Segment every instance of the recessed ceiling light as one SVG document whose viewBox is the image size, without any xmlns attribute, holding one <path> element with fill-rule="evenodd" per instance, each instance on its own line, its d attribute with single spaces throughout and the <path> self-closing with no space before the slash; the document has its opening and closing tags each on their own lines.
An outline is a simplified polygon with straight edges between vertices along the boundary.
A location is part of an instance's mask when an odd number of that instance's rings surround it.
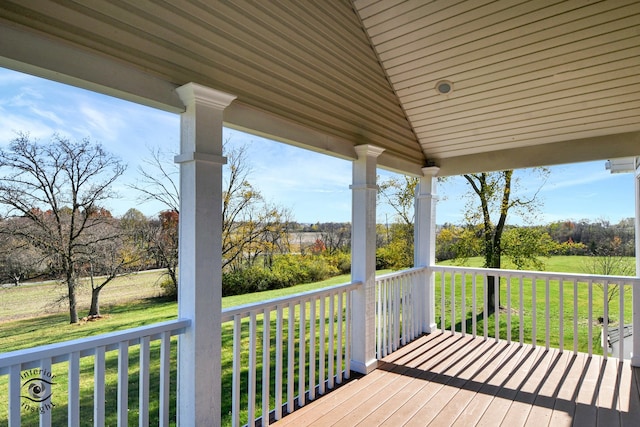
<svg viewBox="0 0 640 427">
<path fill-rule="evenodd" d="M 445 95 L 451 93 L 453 90 L 453 83 L 447 80 L 442 80 L 437 82 L 435 88 L 438 93 L 438 94 Z"/>
</svg>

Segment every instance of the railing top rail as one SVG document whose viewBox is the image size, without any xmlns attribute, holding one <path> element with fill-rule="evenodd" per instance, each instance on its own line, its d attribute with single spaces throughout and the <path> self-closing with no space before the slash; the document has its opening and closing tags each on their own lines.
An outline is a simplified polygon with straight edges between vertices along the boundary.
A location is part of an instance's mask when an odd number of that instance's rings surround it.
<svg viewBox="0 0 640 427">
<path fill-rule="evenodd" d="M 178 319 L 136 328 L 72 340 L 4 353 L 0 353 L 0 373 L 2 373 L 3 369 L 17 364 L 23 364 L 40 360 L 44 358 L 51 358 L 54 363 L 61 357 L 76 352 L 84 352 L 99 347 L 107 347 L 125 341 L 131 341 L 148 336 L 154 336 L 166 332 L 171 332 L 173 335 L 182 333 L 192 322 L 188 319 Z"/>
<path fill-rule="evenodd" d="M 527 278 L 533 278 L 548 277 L 553 279 L 576 280 L 586 282 L 590 281 L 596 283 L 601 282 L 614 283 L 618 282 L 629 283 L 636 285 L 640 285 L 640 277 L 628 276 L 600 275 L 576 273 L 520 270 L 481 268 L 471 267 L 435 265 L 428 267 L 431 271 L 438 271 L 442 272 L 451 271 L 458 271 L 466 273 L 486 274 L 504 276 L 521 276 Z"/>
<path fill-rule="evenodd" d="M 424 266 L 420 266 L 422 267 L 415 267 L 394 272 L 381 275 L 376 277 L 376 281 L 392 279 L 393 278 L 402 276 L 413 273 L 417 273 L 428 269 L 428 267 Z"/>
<path fill-rule="evenodd" d="M 241 315 L 273 308 L 294 302 L 304 301 L 324 295 L 328 295 L 339 292 L 353 290 L 362 285 L 362 282 L 352 282 L 318 289 L 310 291 L 294 294 L 284 297 L 271 299 L 264 301 L 226 308 L 222 310 L 222 322 L 232 321 L 235 315 Z"/>
</svg>

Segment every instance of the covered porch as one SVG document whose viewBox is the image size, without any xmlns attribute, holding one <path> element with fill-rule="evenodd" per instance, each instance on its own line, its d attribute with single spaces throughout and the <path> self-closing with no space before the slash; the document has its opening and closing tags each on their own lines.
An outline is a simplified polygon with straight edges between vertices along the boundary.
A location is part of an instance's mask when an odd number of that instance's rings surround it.
<svg viewBox="0 0 640 427">
<path fill-rule="evenodd" d="M 117 423 L 128 425 L 130 355 L 137 355 L 139 425 L 147 425 L 151 406 L 159 410 L 160 425 L 218 425 L 276 421 L 329 423 L 352 422 L 466 422 L 495 425 L 542 419 L 572 421 L 601 419 L 639 422 L 636 366 L 640 364 L 640 334 L 635 334 L 631 363 L 602 355 L 593 306 L 595 284 L 632 289 L 604 308 L 604 342 L 612 316 L 620 332 L 629 321 L 640 331 L 640 278 L 439 267 L 434 260 L 438 176 L 565 163 L 640 156 L 639 2 L 460 2 L 450 7 L 440 3 L 382 1 L 286 2 L 265 4 L 220 2 L 214 6 L 186 0 L 176 5 L 102 1 L 80 4 L 72 1 L 4 2 L 0 5 L 0 65 L 107 93 L 181 114 L 181 144 L 176 160 L 181 168 L 179 320 L 99 337 L 0 355 L 0 375 L 7 377 L 8 425 L 19 426 L 24 415 L 21 389 L 25 372 L 52 373 L 63 379 L 67 425 L 106 424 L 105 399 L 117 399 Z M 223 125 L 352 160 L 352 281 L 346 285 L 247 306 L 221 310 L 221 268 L 222 130 Z M 379 166 L 421 178 L 416 197 L 415 269 L 385 277 L 375 278 L 376 170 Z M 79 382 L 82 360 L 89 361 L 94 379 L 91 414 L 81 413 Z M 505 312 L 487 313 L 486 285 L 489 275 L 503 283 Z M 221 389 L 221 347 L 233 346 L 232 389 Z M 636 255 L 640 238 L 640 166 L 635 159 Z M 52 425 L 52 401 L 45 398 L 37 406 L 40 426 Z M 118 379 L 115 392 L 107 387 L 104 375 L 115 367 Z M 560 310 L 552 311 L 549 295 L 560 295 Z M 148 378 L 159 376 L 159 390 L 151 392 Z M 332 402 L 347 396 L 355 401 L 334 407 Z M 178 335 L 177 361 L 171 355 Z M 152 358 L 160 368 L 152 372 Z"/>
</svg>

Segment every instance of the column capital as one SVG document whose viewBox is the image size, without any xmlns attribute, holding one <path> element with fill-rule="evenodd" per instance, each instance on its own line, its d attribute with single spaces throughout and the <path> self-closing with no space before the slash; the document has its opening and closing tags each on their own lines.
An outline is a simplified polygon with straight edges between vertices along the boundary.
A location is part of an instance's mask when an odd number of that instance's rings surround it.
<svg viewBox="0 0 640 427">
<path fill-rule="evenodd" d="M 355 150 L 358 157 L 360 159 L 364 157 L 378 157 L 385 149 L 373 145 L 367 144 L 360 145 L 354 146 L 354 150 Z"/>
<path fill-rule="evenodd" d="M 423 176 L 430 176 L 434 177 L 437 176 L 438 172 L 439 172 L 440 168 L 436 166 L 431 166 L 427 167 L 424 167 L 421 169 L 423 173 Z"/>
<path fill-rule="evenodd" d="M 236 96 L 191 82 L 177 88 L 176 91 L 186 107 L 195 103 L 211 107 L 222 110 L 228 106 L 231 102 L 237 98 Z"/>
</svg>

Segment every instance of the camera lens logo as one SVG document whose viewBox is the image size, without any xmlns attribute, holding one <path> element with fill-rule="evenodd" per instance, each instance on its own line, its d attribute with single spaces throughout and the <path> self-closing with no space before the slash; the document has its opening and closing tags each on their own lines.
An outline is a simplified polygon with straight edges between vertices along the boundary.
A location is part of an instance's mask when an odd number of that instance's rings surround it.
<svg viewBox="0 0 640 427">
<path fill-rule="evenodd" d="M 51 386 L 55 384 L 43 378 L 31 378 L 23 383 L 22 388 L 24 395 L 20 396 L 36 403 L 40 403 L 45 401 L 50 398 L 52 394 Z"/>
</svg>

